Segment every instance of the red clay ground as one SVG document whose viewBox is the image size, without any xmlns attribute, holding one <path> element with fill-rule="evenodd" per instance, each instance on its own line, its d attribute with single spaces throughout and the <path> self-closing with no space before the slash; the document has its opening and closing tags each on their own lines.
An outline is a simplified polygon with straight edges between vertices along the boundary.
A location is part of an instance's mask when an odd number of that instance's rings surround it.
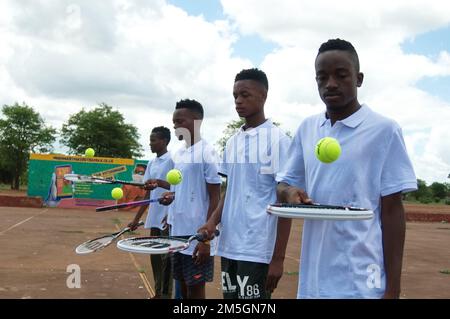
<svg viewBox="0 0 450 319">
<path fill-rule="evenodd" d="M 440 222 L 444 221 L 446 222 L 450 222 L 450 205 L 444 205 L 422 204 L 414 204 L 408 203 L 404 204 L 406 213 L 407 220 L 410 221 L 436 222 Z"/>
<path fill-rule="evenodd" d="M 121 212 L 97 213 L 93 211 L 65 209 L 0 207 L 0 246 L 2 250 L 0 257 L 0 298 L 148 298 L 153 295 L 151 270 L 148 255 L 134 255 L 120 251 L 113 245 L 97 253 L 81 256 L 75 254 L 74 249 L 81 242 L 108 233 L 116 231 L 118 226 L 123 227 L 131 220 L 133 213 Z M 403 275 L 402 298 L 450 298 L 450 248 L 450 223 L 440 223 L 407 222 L 407 228 Z M 298 279 L 298 260 L 300 252 L 301 220 L 294 220 L 285 263 L 285 273 L 272 298 L 295 298 Z M 78 264 L 81 269 L 81 288 L 69 289 L 66 284 L 68 276 L 67 267 L 72 264 Z M 221 298 L 220 277 L 220 260 L 216 258 L 215 282 L 207 285 L 207 297 L 212 298 Z M 141 230 L 132 236 L 146 235 L 145 231 Z"/>
</svg>

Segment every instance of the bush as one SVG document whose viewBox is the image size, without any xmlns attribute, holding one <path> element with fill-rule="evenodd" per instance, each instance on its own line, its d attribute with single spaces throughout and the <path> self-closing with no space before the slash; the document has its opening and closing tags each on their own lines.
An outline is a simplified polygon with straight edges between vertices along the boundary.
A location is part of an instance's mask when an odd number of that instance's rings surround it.
<svg viewBox="0 0 450 319">
<path fill-rule="evenodd" d="M 450 205 L 450 198 L 447 198 L 445 201 L 446 206 L 447 205 Z"/>
<path fill-rule="evenodd" d="M 438 203 L 442 200 L 438 197 L 435 197 L 434 199 L 435 203 Z"/>
<path fill-rule="evenodd" d="M 433 199 L 430 197 L 423 197 L 419 199 L 419 202 L 425 204 L 429 204 L 433 202 Z"/>
</svg>

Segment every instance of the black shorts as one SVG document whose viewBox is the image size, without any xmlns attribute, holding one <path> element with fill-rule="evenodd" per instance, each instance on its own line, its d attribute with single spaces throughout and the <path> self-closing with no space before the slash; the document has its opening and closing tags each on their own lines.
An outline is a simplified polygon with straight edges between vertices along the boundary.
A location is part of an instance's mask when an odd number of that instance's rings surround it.
<svg viewBox="0 0 450 319">
<path fill-rule="evenodd" d="M 223 257 L 221 259 L 222 284 L 223 295 L 224 299 L 270 299 L 270 294 L 265 289 L 267 276 L 269 265 L 262 263 L 233 260 Z"/>
<path fill-rule="evenodd" d="M 172 255 L 172 261 L 173 277 L 175 280 L 184 281 L 187 286 L 192 286 L 203 283 L 213 281 L 214 269 L 214 257 L 209 257 L 209 260 L 205 264 L 199 265 L 194 264 L 193 260 L 191 255 L 187 255 L 177 252 Z"/>
</svg>

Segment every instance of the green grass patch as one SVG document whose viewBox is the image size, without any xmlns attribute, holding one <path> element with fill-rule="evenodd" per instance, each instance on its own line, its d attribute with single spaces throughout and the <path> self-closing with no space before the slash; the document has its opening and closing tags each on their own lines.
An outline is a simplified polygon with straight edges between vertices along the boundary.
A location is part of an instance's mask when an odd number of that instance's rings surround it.
<svg viewBox="0 0 450 319">
<path fill-rule="evenodd" d="M 18 190 L 13 190 L 11 189 L 11 185 L 10 184 L 6 184 L 0 183 L 0 191 L 17 191 Z M 25 191 L 26 193 L 27 189 L 27 185 L 20 185 L 19 190 L 20 191 Z"/>
<path fill-rule="evenodd" d="M 440 270 L 439 272 L 446 275 L 450 275 L 450 269 L 443 269 L 445 270 Z"/>
</svg>

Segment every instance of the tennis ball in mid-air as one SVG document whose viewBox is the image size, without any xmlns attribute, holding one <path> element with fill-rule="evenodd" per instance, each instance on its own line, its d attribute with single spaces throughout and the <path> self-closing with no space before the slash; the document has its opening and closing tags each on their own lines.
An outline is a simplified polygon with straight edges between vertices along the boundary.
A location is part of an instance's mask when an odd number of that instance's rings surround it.
<svg viewBox="0 0 450 319">
<path fill-rule="evenodd" d="M 176 185 L 180 183 L 182 180 L 182 176 L 181 172 L 177 169 L 172 169 L 167 173 L 166 178 L 167 182 L 172 185 Z"/>
<path fill-rule="evenodd" d="M 315 154 L 316 156 L 321 162 L 326 163 L 331 163 L 337 160 L 339 157 L 341 153 L 341 148 L 339 143 L 336 139 L 329 137 L 325 137 L 321 139 L 320 139 L 316 145 L 315 150 Z"/>
<path fill-rule="evenodd" d="M 111 191 L 111 196 L 115 199 L 117 200 L 122 198 L 123 196 L 123 190 L 121 188 L 117 187 L 115 188 Z"/>
<path fill-rule="evenodd" d="M 85 156 L 88 157 L 94 157 L 95 153 L 94 149 L 92 148 L 87 148 L 85 152 Z"/>
</svg>

